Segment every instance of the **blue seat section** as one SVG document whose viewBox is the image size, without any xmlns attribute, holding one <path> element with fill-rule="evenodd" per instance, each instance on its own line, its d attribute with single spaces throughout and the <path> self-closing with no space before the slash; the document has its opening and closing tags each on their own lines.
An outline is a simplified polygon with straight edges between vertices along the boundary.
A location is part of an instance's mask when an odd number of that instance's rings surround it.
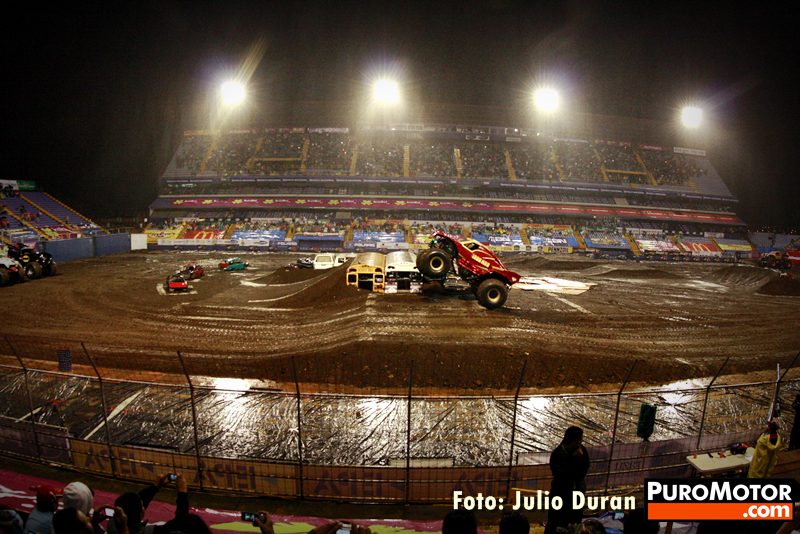
<svg viewBox="0 0 800 534">
<path fill-rule="evenodd" d="M 24 196 L 28 198 L 55 216 L 71 225 L 81 225 L 96 226 L 92 222 L 79 214 L 67 208 L 43 192 L 24 192 Z"/>
<path fill-rule="evenodd" d="M 24 214 L 28 214 L 34 216 L 40 211 L 21 197 L 8 197 L 1 200 L 5 207 L 19 217 L 25 218 Z M 41 228 L 52 227 L 59 227 L 63 225 L 45 214 L 42 214 L 33 220 L 27 222 L 32 226 Z"/>
</svg>

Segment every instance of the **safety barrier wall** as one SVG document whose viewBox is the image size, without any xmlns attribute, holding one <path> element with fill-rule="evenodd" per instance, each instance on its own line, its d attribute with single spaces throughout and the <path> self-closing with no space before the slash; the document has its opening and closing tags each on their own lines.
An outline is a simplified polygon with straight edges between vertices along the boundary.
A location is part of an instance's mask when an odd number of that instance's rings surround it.
<svg viewBox="0 0 800 534">
<path fill-rule="evenodd" d="M 95 256 L 104 256 L 112 254 L 122 253 L 131 251 L 131 239 L 130 234 L 119 234 L 105 235 L 93 237 L 94 243 Z"/>
<path fill-rule="evenodd" d="M 92 257 L 95 255 L 93 238 L 79 238 L 74 239 L 43 241 L 42 244 L 44 252 L 50 253 L 57 262 L 62 262 L 88 258 Z"/>
<path fill-rule="evenodd" d="M 131 235 L 126 233 L 105 235 L 74 239 L 41 241 L 43 251 L 50 253 L 57 262 L 64 262 L 131 251 Z"/>
<path fill-rule="evenodd" d="M 515 490 L 550 489 L 549 455 L 567 424 L 583 425 L 592 466 L 586 483 L 590 491 L 607 493 L 641 485 L 647 477 L 687 477 L 693 475 L 686 456 L 701 451 L 720 451 L 737 442 L 754 442 L 770 411 L 788 437 L 800 393 L 800 368 L 783 365 L 783 374 L 776 380 L 731 383 L 716 377 L 701 387 L 626 389 L 627 380 L 613 393 L 451 397 L 414 396 L 412 383 L 408 395 L 354 395 L 302 392 L 303 384 L 295 382 L 295 392 L 259 389 L 243 391 L 213 387 L 205 377 L 184 373 L 154 375 L 171 381 L 120 379 L 115 371 L 94 367 L 116 349 L 72 351 L 77 361 L 73 372 L 62 372 L 37 357 L 30 345 L 22 347 L 6 338 L 8 349 L 0 351 L 0 451 L 5 454 L 73 467 L 79 470 L 137 482 L 148 482 L 164 471 L 182 471 L 195 488 L 248 495 L 372 502 L 448 503 L 457 489 L 468 495 L 508 496 Z M 659 407 L 653 442 L 637 439 L 638 408 L 643 402 Z M 782 452 L 776 472 L 782 476 L 800 477 L 800 450 Z M 152 361 L 161 373 L 184 367 L 187 357 L 176 353 L 171 361 L 154 354 Z M 52 348 L 44 344 L 38 347 L 46 353 Z"/>
</svg>

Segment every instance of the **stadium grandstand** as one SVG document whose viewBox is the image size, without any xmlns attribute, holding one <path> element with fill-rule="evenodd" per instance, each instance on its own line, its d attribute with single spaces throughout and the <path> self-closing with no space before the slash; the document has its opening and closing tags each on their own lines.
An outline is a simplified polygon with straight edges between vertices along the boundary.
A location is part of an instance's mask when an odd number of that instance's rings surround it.
<svg viewBox="0 0 800 534">
<path fill-rule="evenodd" d="M 31 245 L 43 242 L 94 237 L 108 234 L 107 230 L 85 216 L 44 191 L 37 190 L 36 184 L 28 181 L 1 180 L 0 185 L 0 238 L 5 246 L 20 243 Z"/>
<path fill-rule="evenodd" d="M 430 231 L 443 230 L 486 243 L 501 252 L 581 252 L 614 258 L 733 260 L 755 257 L 766 251 L 793 246 L 798 237 L 788 234 L 752 235 L 736 213 L 738 203 L 715 168 L 705 149 L 670 141 L 665 125 L 593 117 L 569 134 L 544 134 L 533 129 L 433 123 L 401 123 L 361 127 L 270 127 L 238 129 L 222 132 L 188 131 L 161 178 L 158 196 L 151 205 L 147 231 L 150 247 L 248 248 L 270 250 L 393 250 L 423 247 Z"/>
</svg>

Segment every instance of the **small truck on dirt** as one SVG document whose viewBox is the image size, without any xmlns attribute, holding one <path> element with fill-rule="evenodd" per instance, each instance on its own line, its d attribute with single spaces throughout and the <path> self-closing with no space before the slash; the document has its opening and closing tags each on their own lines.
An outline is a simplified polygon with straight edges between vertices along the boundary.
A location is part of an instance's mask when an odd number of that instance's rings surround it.
<svg viewBox="0 0 800 534">
<path fill-rule="evenodd" d="M 451 274 L 458 276 L 470 285 L 480 305 L 491 310 L 502 307 L 506 301 L 511 286 L 520 280 L 521 275 L 507 269 L 496 255 L 483 244 L 471 239 L 460 239 L 439 231 L 433 234 L 430 247 L 417 255 L 416 266 L 423 277 L 429 281 L 442 283 Z"/>
<path fill-rule="evenodd" d="M 36 279 L 45 276 L 54 276 L 57 272 L 57 265 L 51 254 L 37 251 L 20 243 L 9 247 L 7 253 L 10 258 L 18 262 L 22 268 L 26 278 L 31 279 Z"/>
</svg>

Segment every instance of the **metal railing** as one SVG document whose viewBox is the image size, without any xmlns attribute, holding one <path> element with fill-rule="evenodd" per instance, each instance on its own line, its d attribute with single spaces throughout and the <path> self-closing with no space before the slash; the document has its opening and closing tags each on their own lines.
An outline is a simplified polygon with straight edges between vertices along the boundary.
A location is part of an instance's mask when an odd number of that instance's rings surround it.
<svg viewBox="0 0 800 534">
<path fill-rule="evenodd" d="M 136 352 L 135 356 L 157 371 L 126 377 L 120 371 L 97 364 L 113 357 L 133 357 L 118 347 L 88 347 L 80 342 L 31 343 L 6 338 L 7 347 L 0 355 L 0 452 L 133 481 L 150 481 L 153 474 L 167 469 L 183 471 L 197 488 L 296 498 L 321 498 L 352 501 L 451 502 L 453 490 L 504 497 L 514 490 L 550 489 L 549 452 L 558 444 L 567 425 L 583 426 L 592 464 L 587 483 L 589 490 L 603 493 L 641 484 L 645 477 L 680 477 L 692 474 L 685 457 L 697 451 L 720 450 L 735 442 L 754 440 L 770 414 L 781 421 L 785 431 L 794 414 L 793 399 L 800 394 L 797 356 L 786 358 L 777 374 L 722 375 L 731 365 L 726 357 L 711 378 L 663 387 L 633 387 L 629 385 L 643 362 L 632 362 L 615 392 L 532 395 L 526 393 L 527 361 L 522 365 L 516 387 L 507 396 L 416 396 L 413 362 L 409 363 L 406 393 L 376 394 L 321 393 L 302 382 L 293 358 L 286 386 L 192 374 L 193 368 L 213 369 L 213 363 L 188 354 Z M 657 406 L 653 441 L 643 441 L 635 434 L 642 403 Z M 54 347 L 70 350 L 73 371 L 57 370 Z M 785 471 L 799 470 L 800 456 L 786 453 Z"/>
</svg>

